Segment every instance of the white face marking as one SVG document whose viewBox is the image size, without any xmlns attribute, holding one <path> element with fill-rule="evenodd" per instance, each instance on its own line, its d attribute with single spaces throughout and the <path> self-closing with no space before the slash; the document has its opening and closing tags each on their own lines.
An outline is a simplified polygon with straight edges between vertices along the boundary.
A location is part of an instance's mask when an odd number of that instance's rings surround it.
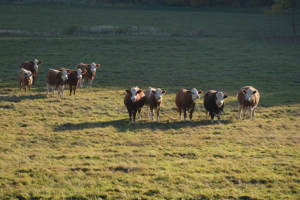
<svg viewBox="0 0 300 200">
<path fill-rule="evenodd" d="M 155 92 L 154 96 L 157 101 L 161 101 L 162 99 L 162 90 L 158 88 L 158 89 L 155 90 Z"/>
<path fill-rule="evenodd" d="M 91 72 L 96 72 L 96 64 L 93 62 L 91 65 Z"/>
<path fill-rule="evenodd" d="M 68 78 L 67 72 L 68 71 L 64 70 L 63 69 L 61 77 L 63 81 L 66 81 Z"/>
<path fill-rule="evenodd" d="M 36 59 L 34 59 L 34 68 L 35 70 L 38 69 L 38 60 Z"/>
<path fill-rule="evenodd" d="M 77 78 L 80 79 L 82 78 L 82 73 L 81 75 L 82 71 L 81 69 L 77 69 Z"/>
<path fill-rule="evenodd" d="M 31 75 L 32 75 L 30 71 L 28 71 L 26 75 L 29 80 Z"/>
<path fill-rule="evenodd" d="M 199 93 L 198 95 L 198 90 L 195 88 L 194 87 L 191 91 L 192 95 L 192 99 L 194 102 L 198 99 L 196 98 L 200 98 Z"/>
<path fill-rule="evenodd" d="M 250 101 L 249 102 L 253 99 L 253 95 L 252 95 L 254 91 L 255 90 L 251 90 L 249 87 L 246 91 L 245 96 L 246 101 Z"/>
<path fill-rule="evenodd" d="M 224 103 L 224 97 L 223 99 L 224 95 L 223 92 L 217 92 L 216 95 L 216 103 L 218 107 L 221 107 Z"/>
<path fill-rule="evenodd" d="M 135 88 L 131 88 L 131 98 L 132 102 L 136 102 L 137 98 L 136 96 L 139 89 L 138 87 L 133 87 Z"/>
</svg>

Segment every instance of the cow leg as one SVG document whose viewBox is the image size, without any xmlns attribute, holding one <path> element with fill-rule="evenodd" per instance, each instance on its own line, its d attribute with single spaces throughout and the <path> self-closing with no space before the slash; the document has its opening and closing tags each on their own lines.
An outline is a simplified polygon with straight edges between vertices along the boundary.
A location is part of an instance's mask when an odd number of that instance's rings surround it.
<svg viewBox="0 0 300 200">
<path fill-rule="evenodd" d="M 186 109 L 184 109 L 184 122 L 186 122 Z"/>
<path fill-rule="evenodd" d="M 217 114 L 218 122 L 219 124 L 220 122 L 220 114 Z"/>
<path fill-rule="evenodd" d="M 160 107 L 157 107 L 156 110 L 157 122 L 160 122 L 159 113 L 160 115 Z"/>
<path fill-rule="evenodd" d="M 150 117 L 150 113 L 151 111 L 150 106 L 147 106 L 147 112 L 148 120 Z"/>
<path fill-rule="evenodd" d="M 205 111 L 206 115 L 206 120 L 208 120 L 208 111 L 207 110 Z"/>
<path fill-rule="evenodd" d="M 178 108 L 179 116 L 179 120 L 181 120 L 181 115 L 182 111 L 181 108 Z"/>
<path fill-rule="evenodd" d="M 241 119 L 241 115 L 243 110 L 241 105 L 238 105 L 238 119 L 240 120 Z"/>
<path fill-rule="evenodd" d="M 214 113 L 210 113 L 211 119 L 211 123 L 214 123 Z"/>
<path fill-rule="evenodd" d="M 75 85 L 73 89 L 74 93 L 74 97 L 76 92 L 77 87 Z"/>
<path fill-rule="evenodd" d="M 62 85 L 61 88 L 61 95 L 63 98 L 64 92 L 64 85 Z"/>
<path fill-rule="evenodd" d="M 132 116 L 133 114 L 132 118 L 132 122 L 135 123 L 136 116 L 137 110 L 133 110 Z"/>
<path fill-rule="evenodd" d="M 128 111 L 129 117 L 129 123 L 133 122 L 132 121 L 132 113 L 129 109 Z"/>
<path fill-rule="evenodd" d="M 141 108 L 139 108 L 138 111 L 138 119 L 142 119 L 141 112 Z"/>
<path fill-rule="evenodd" d="M 69 84 L 70 95 L 71 97 L 72 91 L 72 86 L 73 85 Z"/>
<path fill-rule="evenodd" d="M 254 120 L 255 108 L 256 107 L 252 107 L 250 108 L 251 110 L 251 119 Z"/>
<path fill-rule="evenodd" d="M 193 106 L 190 111 L 190 121 L 192 121 L 192 117 L 194 110 L 194 106 Z"/>
<path fill-rule="evenodd" d="M 152 121 L 154 120 L 154 111 L 153 108 L 154 110 L 153 106 L 150 106 L 150 110 Z"/>
</svg>

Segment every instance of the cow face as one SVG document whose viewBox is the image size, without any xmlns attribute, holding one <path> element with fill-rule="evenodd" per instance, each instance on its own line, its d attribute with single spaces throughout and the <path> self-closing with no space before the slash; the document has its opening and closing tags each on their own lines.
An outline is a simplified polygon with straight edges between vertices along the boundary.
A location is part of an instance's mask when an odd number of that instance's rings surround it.
<svg viewBox="0 0 300 200">
<path fill-rule="evenodd" d="M 31 71 L 27 71 L 27 73 L 25 73 L 25 78 L 26 80 L 30 80 L 30 79 L 32 75 Z"/>
<path fill-rule="evenodd" d="M 192 99 L 194 103 L 199 97 L 200 100 L 200 95 L 198 95 L 202 93 L 201 89 L 199 92 L 196 88 L 194 88 L 190 90 L 190 91 L 192 95 Z"/>
<path fill-rule="evenodd" d="M 77 77 L 78 79 L 82 79 L 82 70 L 81 69 L 77 69 Z"/>
<path fill-rule="evenodd" d="M 155 90 L 152 90 L 152 94 L 153 93 L 155 98 L 157 102 L 160 102 L 162 99 L 162 95 L 166 93 L 166 90 L 162 90 L 159 88 Z"/>
<path fill-rule="evenodd" d="M 68 75 L 66 70 L 63 70 L 61 73 L 61 78 L 64 82 L 65 81 L 68 79 Z"/>
<path fill-rule="evenodd" d="M 136 102 L 138 100 L 137 95 L 143 91 L 141 89 L 137 87 L 134 87 L 129 90 L 126 90 L 127 93 L 131 95 L 131 100 L 132 102 Z"/>
<path fill-rule="evenodd" d="M 96 72 L 96 68 L 97 68 L 95 63 L 94 62 L 90 65 L 91 67 L 91 72 Z"/>
<path fill-rule="evenodd" d="M 243 92 L 245 96 L 245 100 L 251 102 L 253 100 L 254 96 L 254 95 L 256 92 L 256 90 L 253 90 L 250 88 L 243 90 Z"/>
<path fill-rule="evenodd" d="M 34 69 L 37 70 L 38 69 L 38 65 L 40 62 L 36 59 L 35 58 L 33 62 L 34 64 Z"/>
<path fill-rule="evenodd" d="M 216 104 L 218 107 L 222 107 L 224 103 L 224 99 L 227 98 L 227 95 L 222 92 L 217 92 L 216 95 Z"/>
</svg>

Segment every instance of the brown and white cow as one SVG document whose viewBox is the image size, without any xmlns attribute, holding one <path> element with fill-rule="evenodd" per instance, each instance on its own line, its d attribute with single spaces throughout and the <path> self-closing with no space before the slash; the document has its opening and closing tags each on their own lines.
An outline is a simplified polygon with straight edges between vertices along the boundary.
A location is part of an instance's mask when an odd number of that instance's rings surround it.
<svg viewBox="0 0 300 200">
<path fill-rule="evenodd" d="M 68 78 L 67 70 L 63 69 L 57 70 L 53 69 L 49 69 L 47 73 L 46 79 L 47 89 L 47 95 L 49 92 L 49 87 L 53 88 L 52 89 L 52 93 L 54 96 L 54 87 L 58 92 L 58 96 L 63 97 L 64 87 Z"/>
<path fill-rule="evenodd" d="M 252 120 L 254 119 L 254 115 L 260 99 L 260 95 L 258 90 L 255 88 L 251 86 L 244 86 L 246 87 L 242 87 L 238 93 L 237 97 L 238 101 L 238 118 L 241 119 L 241 115 L 243 112 L 243 119 L 245 119 L 247 110 L 249 112 Z"/>
<path fill-rule="evenodd" d="M 33 78 L 33 86 L 35 83 L 35 81 L 37 77 L 38 71 L 38 65 L 42 63 L 42 62 L 36 59 L 32 60 L 34 61 L 24 61 L 20 66 L 20 68 L 23 68 L 27 70 L 31 71 Z"/>
<path fill-rule="evenodd" d="M 95 79 L 96 71 L 96 69 L 100 67 L 101 65 L 102 64 L 97 64 L 93 62 L 94 63 L 88 64 L 81 63 L 77 65 L 77 68 L 79 68 L 83 71 L 82 72 L 86 71 L 86 73 L 82 76 L 84 77 L 82 77 L 85 82 L 89 83 L 89 86 L 92 87 L 93 80 Z M 83 81 L 80 83 L 80 87 L 82 87 Z"/>
<path fill-rule="evenodd" d="M 221 91 L 210 90 L 205 94 L 204 99 L 204 105 L 206 112 L 206 120 L 207 118 L 208 113 L 210 114 L 212 124 L 214 121 L 214 116 L 217 116 L 218 120 L 218 124 L 220 121 L 220 116 L 223 111 L 224 105 L 224 99 L 228 96 Z"/>
<path fill-rule="evenodd" d="M 27 87 L 30 91 L 31 84 L 32 86 L 33 79 L 31 71 L 27 70 L 23 68 L 21 68 L 18 73 L 18 82 L 20 90 L 21 90 L 22 86 L 23 87 L 25 91 L 26 92 Z"/>
<path fill-rule="evenodd" d="M 197 99 L 200 99 L 200 95 L 202 92 L 200 89 L 199 92 L 196 88 L 190 89 L 192 90 L 183 89 L 183 88 L 179 90 L 176 95 L 175 101 L 177 108 L 178 113 L 179 111 L 180 120 L 181 118 L 181 114 L 183 109 L 184 115 L 184 121 L 186 121 L 186 112 L 189 111 L 190 113 L 190 121 L 192 121 L 192 116 L 195 109 L 195 104 Z"/>
<path fill-rule="evenodd" d="M 81 69 L 79 67 L 77 70 L 61 68 L 61 69 L 58 70 L 61 71 L 66 70 L 68 75 L 68 78 L 66 82 L 65 83 L 69 85 L 70 94 L 71 96 L 73 90 L 75 96 L 76 90 L 77 88 L 79 83 L 82 81 L 82 77 L 86 71 L 83 73 Z"/>
<path fill-rule="evenodd" d="M 166 93 L 166 90 L 163 90 L 159 88 L 154 88 L 150 87 L 145 90 L 145 105 L 147 105 L 149 107 L 152 119 L 153 121 L 154 119 L 154 114 L 153 109 L 155 109 L 156 113 L 157 120 L 158 122 L 160 121 L 159 114 L 162 103 L 162 95 Z M 148 117 L 150 117 L 149 113 L 148 112 Z"/>
<path fill-rule="evenodd" d="M 145 96 L 144 91 L 137 86 L 126 90 L 126 94 L 124 99 L 124 103 L 128 111 L 130 124 L 131 123 L 135 123 L 136 113 L 139 112 L 139 113 L 141 112 L 141 108 L 144 106 L 145 100 Z"/>
</svg>

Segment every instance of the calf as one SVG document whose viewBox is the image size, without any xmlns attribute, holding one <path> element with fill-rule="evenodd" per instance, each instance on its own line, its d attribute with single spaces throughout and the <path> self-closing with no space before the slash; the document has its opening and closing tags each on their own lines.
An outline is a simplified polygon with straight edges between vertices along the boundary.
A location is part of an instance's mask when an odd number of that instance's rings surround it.
<svg viewBox="0 0 300 200">
<path fill-rule="evenodd" d="M 220 115 L 223 111 L 224 105 L 224 99 L 227 98 L 227 95 L 220 91 L 210 90 L 205 94 L 204 99 L 204 106 L 206 110 L 206 120 L 208 112 L 210 114 L 212 124 L 214 121 L 214 116 L 216 115 L 218 119 L 218 122 L 220 122 Z"/>
<path fill-rule="evenodd" d="M 243 119 L 245 119 L 247 110 L 249 112 L 250 112 L 251 119 L 253 120 L 255 111 L 258 104 L 259 103 L 260 95 L 257 89 L 251 86 L 246 86 L 242 88 L 241 88 L 237 95 L 238 103 L 238 118 L 241 119 L 241 114 L 243 111 Z"/>
<path fill-rule="evenodd" d="M 20 90 L 23 86 L 26 93 L 26 90 L 28 86 L 29 91 L 33 81 L 33 79 L 31 71 L 27 70 L 23 68 L 22 67 L 18 73 L 18 82 Z"/>
<path fill-rule="evenodd" d="M 135 123 L 136 113 L 138 112 L 140 113 L 142 107 L 143 107 L 145 100 L 145 95 L 143 90 L 136 86 L 126 90 L 126 95 L 124 99 L 124 103 L 128 111 L 130 124 L 131 123 Z"/>
<path fill-rule="evenodd" d="M 56 90 L 57 88 L 58 93 L 58 97 L 59 96 L 63 97 L 64 87 L 68 78 L 67 70 L 63 69 L 58 70 L 50 69 L 49 70 L 46 77 L 47 91 L 47 95 L 49 92 L 49 87 L 53 88 L 52 89 L 52 93 L 54 96 L 54 86 Z"/>
<path fill-rule="evenodd" d="M 146 104 L 149 108 L 151 113 L 152 119 L 153 120 L 154 120 L 154 116 L 153 109 L 157 110 L 156 111 L 157 122 L 158 121 L 160 121 L 159 115 L 161 104 L 162 106 L 162 95 L 166 93 L 166 90 L 163 90 L 159 88 L 155 89 L 150 87 L 145 90 L 145 106 Z M 149 118 L 149 114 L 148 112 L 148 116 Z"/>
<path fill-rule="evenodd" d="M 186 121 L 186 111 L 189 111 L 190 113 L 190 121 L 192 121 L 192 117 L 195 107 L 195 103 L 198 98 L 200 99 L 200 95 L 202 92 L 200 89 L 199 91 L 195 88 L 194 88 L 190 90 L 184 89 L 182 88 L 177 92 L 175 101 L 177 108 L 178 113 L 179 111 L 180 120 L 181 118 L 181 113 L 183 109 L 184 115 L 184 121 Z"/>
<path fill-rule="evenodd" d="M 66 70 L 68 75 L 68 80 L 67 78 L 66 84 L 68 84 L 69 85 L 70 95 L 72 94 L 72 89 L 73 91 L 75 96 L 75 93 L 78 86 L 78 84 L 82 79 L 82 75 L 84 74 L 81 69 L 74 70 L 70 69 L 65 69 Z M 64 68 L 60 69 L 60 71 L 65 70 L 63 69 Z"/>
<path fill-rule="evenodd" d="M 97 64 L 93 62 L 94 63 L 88 64 L 81 63 L 77 65 L 77 68 L 81 69 L 82 71 L 86 71 L 85 75 L 83 75 L 82 80 L 83 80 L 88 83 L 89 83 L 90 87 L 92 87 L 93 80 L 95 79 L 96 71 L 96 69 L 100 67 L 102 65 L 98 64 Z M 82 81 L 80 84 L 80 87 L 82 87 Z"/>
<path fill-rule="evenodd" d="M 32 60 L 34 61 L 24 61 L 20 66 L 20 68 L 23 68 L 27 70 L 31 71 L 33 78 L 33 84 L 34 86 L 35 82 L 38 72 L 38 65 L 42 63 L 42 62 L 36 59 Z"/>
</svg>

